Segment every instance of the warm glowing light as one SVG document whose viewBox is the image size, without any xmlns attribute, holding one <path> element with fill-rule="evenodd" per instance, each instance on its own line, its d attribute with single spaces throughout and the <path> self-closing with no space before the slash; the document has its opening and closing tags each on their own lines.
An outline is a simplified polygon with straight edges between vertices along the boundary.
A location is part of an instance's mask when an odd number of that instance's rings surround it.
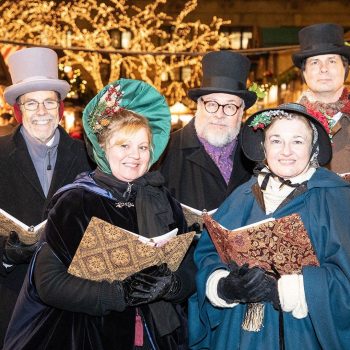
<svg viewBox="0 0 350 350">
<path fill-rule="evenodd" d="M 159 9 L 167 0 L 150 0 L 141 8 L 134 5 L 132 0 L 110 0 L 105 3 L 96 0 L 52 1 L 2 0 L 0 4 L 0 38 L 4 40 L 39 45 L 51 46 L 55 49 L 63 48 L 64 56 L 60 58 L 60 63 L 67 67 L 79 67 L 83 76 L 95 85 L 90 88 L 96 92 L 109 82 L 119 79 L 122 71 L 123 77 L 140 79 L 152 84 L 166 96 L 169 104 L 173 104 L 177 101 L 184 101 L 189 104 L 194 104 L 187 96 L 188 89 L 199 86 L 201 81 L 201 53 L 214 50 L 219 50 L 221 45 L 219 31 L 220 27 L 230 23 L 214 16 L 209 26 L 199 21 L 191 22 L 187 21 L 188 16 L 197 6 L 197 0 L 188 0 L 177 15 L 171 16 Z M 71 48 L 84 48 L 92 51 L 78 51 Z M 179 80 L 174 72 L 181 72 Z"/>
<path fill-rule="evenodd" d="M 278 86 L 276 85 L 272 85 L 269 90 L 268 95 L 268 102 L 271 104 L 276 104 L 278 100 Z"/>
<path fill-rule="evenodd" d="M 180 102 L 176 102 L 174 105 L 170 106 L 170 108 L 172 124 L 176 124 L 180 121 L 182 125 L 182 126 L 188 123 L 193 117 L 191 113 L 191 111 L 187 106 Z"/>
<path fill-rule="evenodd" d="M 68 73 L 72 71 L 72 67 L 70 66 L 64 66 L 64 69 L 63 69 L 65 73 Z"/>
<path fill-rule="evenodd" d="M 64 113 L 65 125 L 65 129 L 68 130 L 74 125 L 75 115 L 74 116 L 74 111 L 69 111 L 65 110 Z"/>
<path fill-rule="evenodd" d="M 173 114 L 185 114 L 190 112 L 190 110 L 187 106 L 180 102 L 176 102 L 174 105 L 170 106 L 170 112 Z"/>
<path fill-rule="evenodd" d="M 174 125 L 178 124 L 179 120 L 179 116 L 177 115 L 172 114 L 171 117 L 171 124 Z"/>
<path fill-rule="evenodd" d="M 180 119 L 182 123 L 182 125 L 186 125 L 193 117 L 193 115 L 186 114 L 184 115 L 180 115 Z"/>
<path fill-rule="evenodd" d="M 13 112 L 12 107 L 8 104 L 5 101 L 3 97 L 3 91 L 4 93 L 5 86 L 0 85 L 0 114 L 4 113 L 8 113 L 12 114 Z"/>
</svg>

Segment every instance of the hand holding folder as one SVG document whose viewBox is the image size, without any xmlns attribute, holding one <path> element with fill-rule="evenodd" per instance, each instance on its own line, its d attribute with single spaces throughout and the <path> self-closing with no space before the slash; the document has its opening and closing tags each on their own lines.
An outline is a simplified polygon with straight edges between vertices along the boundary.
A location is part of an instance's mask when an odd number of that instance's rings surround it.
<svg viewBox="0 0 350 350">
<path fill-rule="evenodd" d="M 163 235 L 149 239 L 118 227 L 96 217 L 92 217 L 78 248 L 69 267 L 68 272 L 75 276 L 90 280 L 99 281 L 105 280 L 110 281 L 119 280 L 123 280 L 127 277 L 149 266 L 166 263 L 172 271 L 176 271 L 181 263 L 192 241 L 195 234 L 194 232 L 176 235 L 177 229 Z"/>
<path fill-rule="evenodd" d="M 203 211 L 193 208 L 182 203 L 181 204 L 181 205 L 187 224 L 190 229 L 195 224 L 199 225 L 199 228 L 201 232 L 203 229 L 203 214 L 206 213 L 210 215 L 214 214 L 217 209 L 217 208 L 212 210 L 208 212 L 204 209 Z"/>
<path fill-rule="evenodd" d="M 314 251 L 310 240 L 301 218 L 298 214 L 292 214 L 275 220 L 274 218 L 265 220 L 233 230 L 226 229 L 216 221 L 208 215 L 203 215 L 204 222 L 210 236 L 222 261 L 228 264 L 233 261 L 240 266 L 247 264 L 251 267 L 257 266 L 269 272 L 276 273 L 277 271 L 279 275 L 301 273 L 302 267 L 308 265 L 320 266 Z M 249 302 L 247 308 L 246 312 L 242 325 L 242 329 L 249 331 L 259 331 L 263 325 L 264 315 L 264 305 L 260 302 Z M 262 298 L 257 300 L 263 301 L 270 300 L 275 304 L 277 297 L 273 294 L 266 299 Z"/>
<path fill-rule="evenodd" d="M 223 262 L 228 263 L 233 260 L 240 266 L 246 263 L 251 267 L 258 266 L 273 273 L 272 266 L 281 274 L 287 274 L 300 273 L 303 266 L 310 265 L 318 266 L 319 263 L 314 251 L 310 240 L 301 218 L 298 214 L 292 214 L 281 218 L 265 220 L 233 230 L 229 230 L 222 226 L 208 215 L 204 215 L 204 222 L 211 238 Z"/>
<path fill-rule="evenodd" d="M 41 234 L 44 229 L 47 220 L 44 221 L 35 226 L 28 226 L 2 209 L 0 209 L 0 236 L 9 236 L 11 231 L 13 231 L 17 233 L 21 242 L 27 245 L 31 245 L 36 243 L 38 241 Z"/>
</svg>

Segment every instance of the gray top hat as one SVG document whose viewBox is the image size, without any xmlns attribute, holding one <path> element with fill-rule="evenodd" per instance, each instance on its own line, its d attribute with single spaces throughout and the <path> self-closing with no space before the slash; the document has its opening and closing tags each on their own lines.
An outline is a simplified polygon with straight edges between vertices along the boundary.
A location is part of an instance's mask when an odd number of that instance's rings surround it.
<svg viewBox="0 0 350 350">
<path fill-rule="evenodd" d="M 255 102 L 257 98 L 255 92 L 247 90 L 246 83 L 250 67 L 250 60 L 246 57 L 238 53 L 231 51 L 216 51 L 207 53 L 202 59 L 203 74 L 202 83 L 200 88 L 192 89 L 189 90 L 188 95 L 192 100 L 197 101 L 201 96 L 213 93 L 223 93 L 232 94 L 238 96 L 244 100 L 246 109 L 252 106 Z"/>
<path fill-rule="evenodd" d="M 295 66 L 301 68 L 303 60 L 309 57 L 326 54 L 338 54 L 343 56 L 350 60 L 350 46 L 346 46 L 344 43 L 344 30 L 340 25 L 331 23 L 321 23 L 308 26 L 300 30 L 298 34 L 300 46 L 300 51 L 292 55 L 292 59 Z"/>
<path fill-rule="evenodd" d="M 70 90 L 70 86 L 67 81 L 58 79 L 58 58 L 56 53 L 52 49 L 35 47 L 20 50 L 10 55 L 8 63 L 11 77 L 13 85 L 6 88 L 4 92 L 4 98 L 10 105 L 14 105 L 18 97 L 28 92 L 41 91 L 57 91 L 60 95 L 61 99 L 64 99 Z"/>
</svg>

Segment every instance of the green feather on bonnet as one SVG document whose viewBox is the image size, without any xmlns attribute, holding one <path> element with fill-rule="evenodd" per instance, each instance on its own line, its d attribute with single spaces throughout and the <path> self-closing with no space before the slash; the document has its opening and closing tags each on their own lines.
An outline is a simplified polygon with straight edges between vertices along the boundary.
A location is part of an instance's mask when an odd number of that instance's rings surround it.
<svg viewBox="0 0 350 350">
<path fill-rule="evenodd" d="M 171 123 L 171 116 L 169 108 L 165 99 L 154 87 L 142 81 L 130 79 L 120 79 L 107 85 L 88 103 L 83 112 L 83 124 L 86 135 L 92 145 L 94 158 L 99 168 L 106 173 L 111 174 L 110 166 L 105 156 L 104 150 L 100 147 L 97 136 L 102 129 L 109 124 L 111 117 L 117 117 L 117 113 L 120 108 L 134 112 L 147 118 L 152 131 L 153 139 L 153 152 L 151 164 L 155 163 L 163 152 L 168 142 L 170 133 Z"/>
</svg>

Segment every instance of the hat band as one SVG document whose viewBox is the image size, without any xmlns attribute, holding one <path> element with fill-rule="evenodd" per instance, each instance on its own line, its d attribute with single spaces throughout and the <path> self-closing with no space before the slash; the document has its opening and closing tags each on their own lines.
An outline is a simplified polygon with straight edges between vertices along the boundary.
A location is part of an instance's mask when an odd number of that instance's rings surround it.
<svg viewBox="0 0 350 350">
<path fill-rule="evenodd" d="M 58 78 L 43 76 L 33 76 L 31 77 L 16 81 L 14 84 L 30 82 L 40 80 L 58 80 Z"/>
<path fill-rule="evenodd" d="M 303 48 L 302 51 L 313 50 L 326 50 L 333 49 L 338 49 L 344 46 L 345 45 L 339 45 L 331 43 L 319 43 L 321 44 L 316 44 L 308 46 Z"/>
<path fill-rule="evenodd" d="M 222 76 L 213 76 L 209 77 L 204 77 L 202 81 L 202 88 L 210 87 L 214 87 L 220 89 L 235 90 L 237 91 L 242 90 L 246 90 L 246 88 L 245 84 L 240 81 L 226 77 Z"/>
</svg>

